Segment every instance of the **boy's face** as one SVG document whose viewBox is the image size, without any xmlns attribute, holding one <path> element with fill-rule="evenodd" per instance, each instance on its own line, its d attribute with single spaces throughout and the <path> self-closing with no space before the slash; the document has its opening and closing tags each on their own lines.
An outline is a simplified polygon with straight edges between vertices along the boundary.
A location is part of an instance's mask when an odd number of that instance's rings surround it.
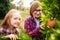
<svg viewBox="0 0 60 40">
<path fill-rule="evenodd" d="M 40 17 L 42 12 L 39 8 L 39 7 L 32 13 L 34 14 L 32 14 L 34 18 L 39 18 Z"/>
<path fill-rule="evenodd" d="M 13 13 L 13 15 L 11 19 L 11 26 L 14 27 L 18 27 L 20 24 L 20 19 L 21 21 L 20 16 L 20 14 L 18 13 Z"/>
</svg>

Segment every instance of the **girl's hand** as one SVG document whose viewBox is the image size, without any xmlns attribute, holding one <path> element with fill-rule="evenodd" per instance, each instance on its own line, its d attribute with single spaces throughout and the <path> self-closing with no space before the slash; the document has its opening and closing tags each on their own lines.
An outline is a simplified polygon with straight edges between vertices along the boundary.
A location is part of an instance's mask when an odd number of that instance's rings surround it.
<svg viewBox="0 0 60 40">
<path fill-rule="evenodd" d="M 11 34 L 9 35 L 3 36 L 3 39 L 5 37 L 6 38 L 10 38 L 10 40 L 14 40 L 18 39 L 17 35 L 13 34 Z"/>
</svg>

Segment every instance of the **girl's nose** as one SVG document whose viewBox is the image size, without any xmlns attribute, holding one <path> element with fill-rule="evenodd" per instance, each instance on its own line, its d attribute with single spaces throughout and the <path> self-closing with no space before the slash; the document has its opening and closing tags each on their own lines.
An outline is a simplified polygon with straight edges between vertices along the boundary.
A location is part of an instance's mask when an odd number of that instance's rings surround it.
<svg viewBox="0 0 60 40">
<path fill-rule="evenodd" d="M 20 23 L 20 20 L 17 20 L 18 23 Z"/>
</svg>

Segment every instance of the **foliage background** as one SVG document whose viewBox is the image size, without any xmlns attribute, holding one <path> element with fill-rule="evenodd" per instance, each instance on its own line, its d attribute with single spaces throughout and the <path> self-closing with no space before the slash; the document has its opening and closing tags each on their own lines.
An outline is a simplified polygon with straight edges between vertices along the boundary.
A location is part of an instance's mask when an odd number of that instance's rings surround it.
<svg viewBox="0 0 60 40">
<path fill-rule="evenodd" d="M 42 8 L 41 8 L 43 11 L 44 15 L 42 15 L 42 19 L 45 24 L 49 18 L 50 20 L 51 16 L 52 18 L 56 18 L 57 22 L 56 27 L 55 25 L 55 29 L 49 28 L 48 29 L 45 25 L 46 29 L 45 31 L 39 31 L 42 32 L 43 35 L 43 40 L 60 40 L 60 0 L 38 0 L 41 4 Z M 23 27 L 24 27 L 24 23 L 25 19 L 29 17 L 30 16 L 29 13 L 29 9 L 23 8 L 22 5 L 24 4 L 22 4 L 20 9 L 19 9 L 21 13 L 22 18 L 22 22 L 20 27 L 22 31 L 21 30 L 21 35 L 18 35 L 19 39 L 20 40 L 32 40 L 31 37 L 26 34 L 26 32 Z M 15 6 L 11 4 L 10 1 L 11 0 L 0 0 L 0 22 L 1 22 L 5 15 L 10 9 L 14 7 Z M 45 34 L 46 36 L 45 38 L 44 36 Z"/>
</svg>

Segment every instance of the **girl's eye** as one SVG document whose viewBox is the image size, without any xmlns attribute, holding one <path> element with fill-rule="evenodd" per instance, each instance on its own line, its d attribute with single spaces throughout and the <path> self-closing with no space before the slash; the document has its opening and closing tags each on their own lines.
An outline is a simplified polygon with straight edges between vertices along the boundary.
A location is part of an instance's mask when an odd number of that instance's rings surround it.
<svg viewBox="0 0 60 40">
<path fill-rule="evenodd" d="M 22 20 L 19 18 L 14 18 L 14 20 Z"/>
<path fill-rule="evenodd" d="M 13 18 L 16 20 L 18 18 Z"/>
<path fill-rule="evenodd" d="M 20 18 L 19 19 L 20 21 Z"/>
</svg>

